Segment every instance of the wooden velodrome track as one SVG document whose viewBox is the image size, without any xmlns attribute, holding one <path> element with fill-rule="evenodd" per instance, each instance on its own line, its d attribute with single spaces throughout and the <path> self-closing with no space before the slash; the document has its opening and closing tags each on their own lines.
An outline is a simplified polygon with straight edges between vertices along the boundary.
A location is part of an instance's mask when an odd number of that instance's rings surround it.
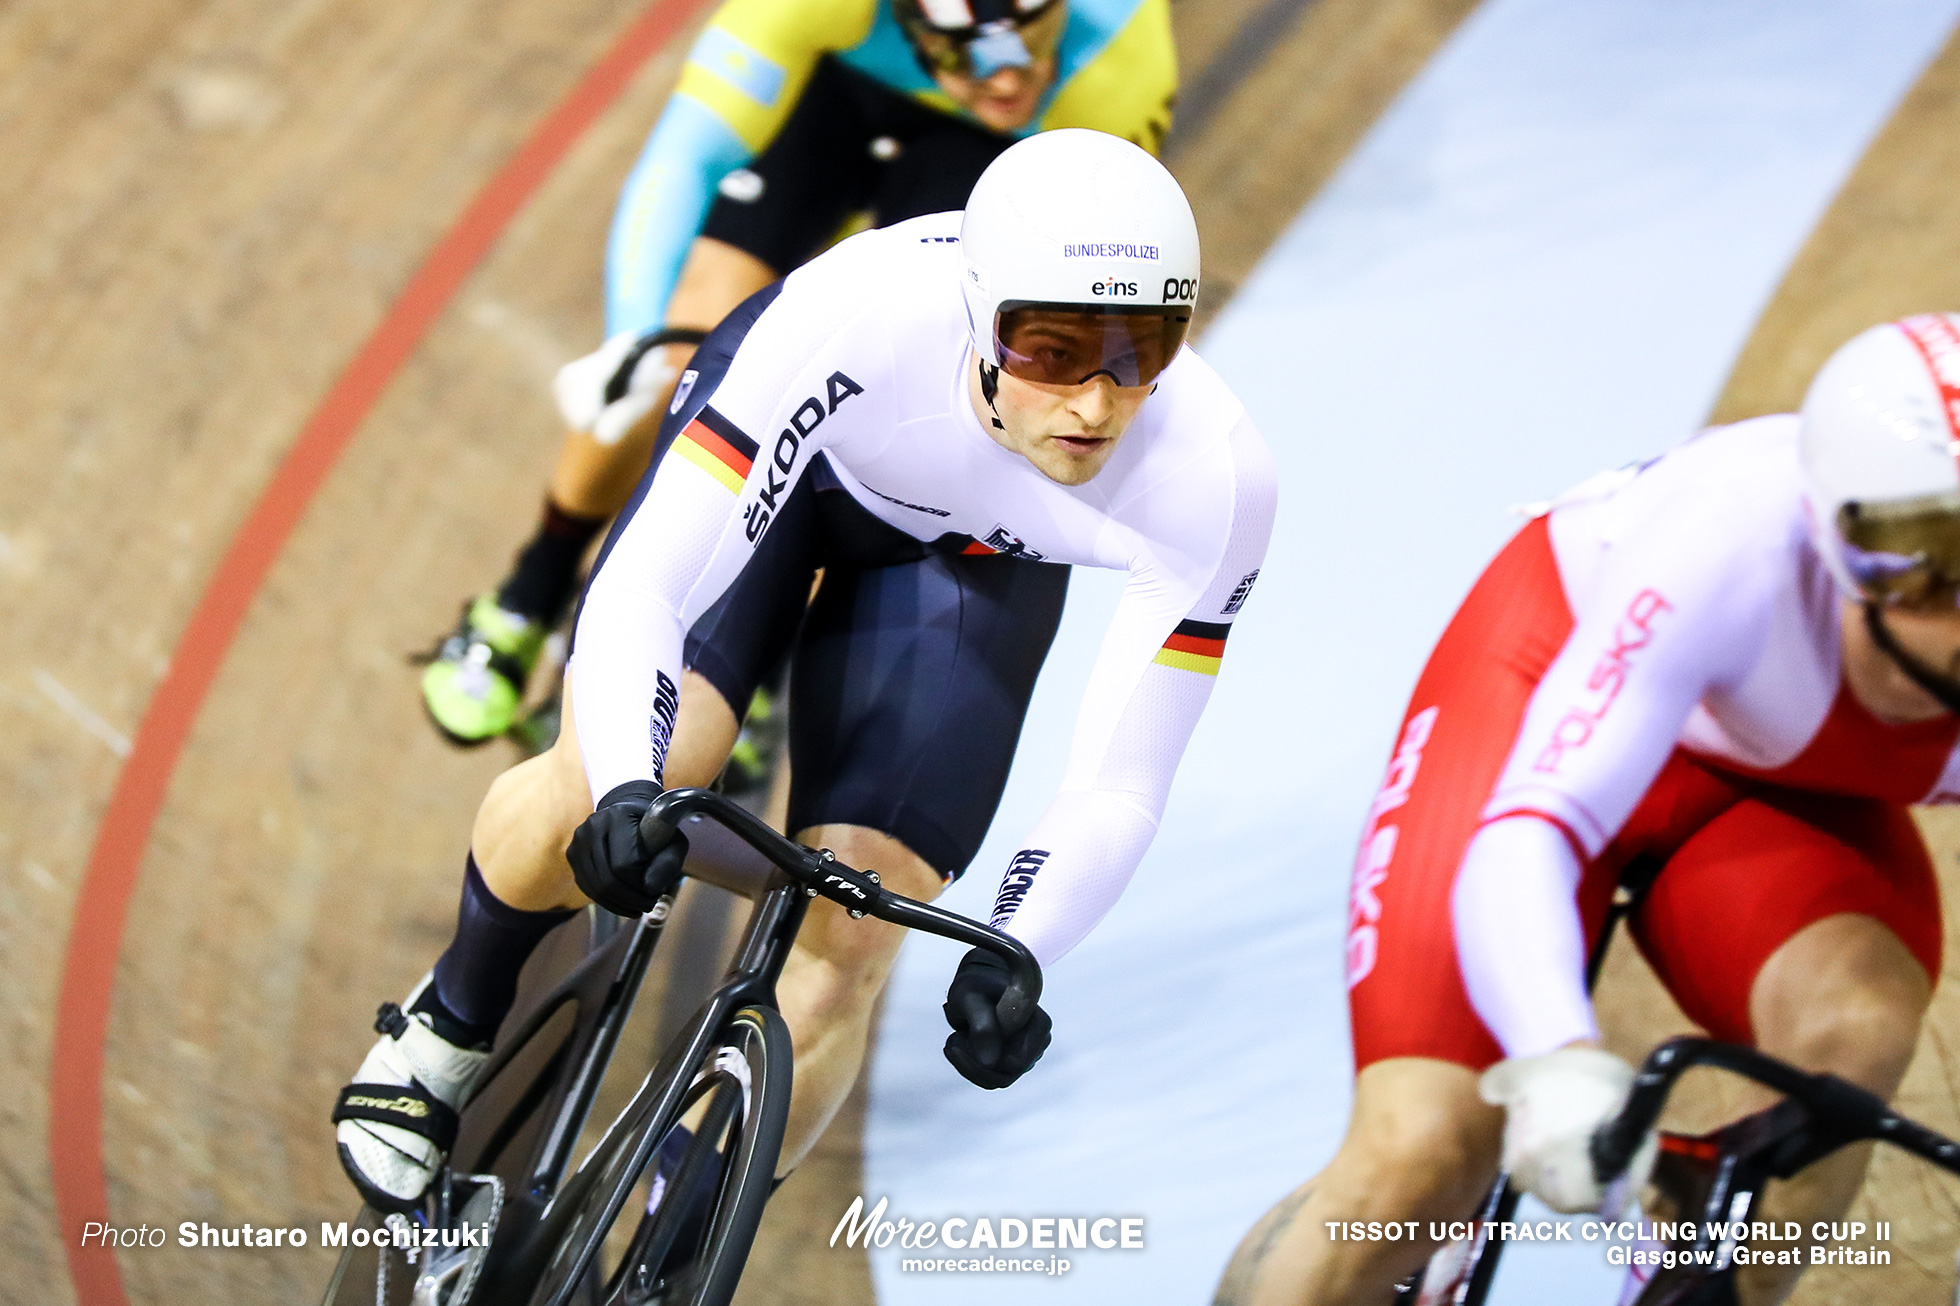
<svg viewBox="0 0 1960 1306">
<path fill-rule="evenodd" d="M 327 1252 L 78 1251 L 79 1221 L 299 1225 L 346 1217 L 352 1202 L 334 1160 L 324 1110 L 368 1040 L 364 1012 L 403 989 L 448 936 L 463 834 L 481 791 L 510 754 L 448 750 L 422 722 L 403 653 L 425 645 L 522 538 L 556 443 L 544 382 L 599 333 L 599 254 L 614 195 L 706 6 L 699 0 L 433 0 L 413 7 L 369 0 L 20 0 L 0 11 L 0 393 L 7 395 L 8 436 L 0 445 L 0 739 L 0 894 L 0 1063 L 8 1067 L 0 1110 L 0 1302 L 302 1302 L 318 1296 Z M 1180 0 L 1176 7 L 1187 95 L 1171 159 L 1199 208 L 1214 308 L 1474 0 Z M 1871 151 L 1787 278 L 1720 405 L 1724 417 L 1788 408 L 1828 348 L 1862 325 L 1905 311 L 1960 303 L 1960 50 L 1946 52 Z M 745 1303 L 869 1301 L 863 1260 L 820 1245 L 857 1182 L 856 1119 L 848 1117 L 773 1206 Z M 1803 1300 L 1927 1300 L 1950 1290 L 1960 1217 L 1951 1186 L 1884 1159 L 1865 1204 L 1896 1221 L 1903 1263 L 1882 1274 L 1813 1275 Z M 1907 1087 L 1906 1108 L 1953 1130 L 1960 1001 L 1947 985 Z M 1606 1003 L 1615 1038 L 1636 1052 L 1670 1024 L 1634 958 L 1619 956 Z M 1950 874 L 1960 818 L 1927 822 Z"/>
</svg>

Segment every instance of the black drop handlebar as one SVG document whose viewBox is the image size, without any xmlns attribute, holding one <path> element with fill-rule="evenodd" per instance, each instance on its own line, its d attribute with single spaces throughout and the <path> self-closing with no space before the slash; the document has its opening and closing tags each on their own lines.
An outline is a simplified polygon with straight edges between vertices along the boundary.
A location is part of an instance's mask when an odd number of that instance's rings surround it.
<svg viewBox="0 0 1960 1306">
<path fill-rule="evenodd" d="M 1753 1080 L 1805 1106 L 1815 1119 L 1845 1143 L 1873 1138 L 1907 1150 L 1952 1173 L 1960 1174 L 1960 1145 L 1894 1112 L 1882 1098 L 1832 1075 L 1806 1073 L 1765 1054 L 1743 1046 L 1699 1038 L 1679 1037 L 1662 1044 L 1647 1057 L 1619 1114 L 1595 1133 L 1590 1146 L 1595 1176 L 1604 1187 L 1624 1173 L 1639 1146 L 1654 1125 L 1679 1076 L 1697 1065 L 1713 1066 Z"/>
<path fill-rule="evenodd" d="M 700 815 L 727 829 L 808 893 L 839 903 L 856 916 L 865 915 L 988 950 L 1007 964 L 1010 979 L 997 1008 L 1005 1026 L 1017 1029 L 1035 1007 L 1042 990 L 1042 976 L 1036 959 L 1020 941 L 970 919 L 883 889 L 875 872 L 860 872 L 837 860 L 829 850 L 811 850 L 781 835 L 749 811 L 719 793 L 700 788 L 668 790 L 657 797 L 641 821 L 639 833 L 645 848 L 663 848 L 689 816 Z"/>
</svg>

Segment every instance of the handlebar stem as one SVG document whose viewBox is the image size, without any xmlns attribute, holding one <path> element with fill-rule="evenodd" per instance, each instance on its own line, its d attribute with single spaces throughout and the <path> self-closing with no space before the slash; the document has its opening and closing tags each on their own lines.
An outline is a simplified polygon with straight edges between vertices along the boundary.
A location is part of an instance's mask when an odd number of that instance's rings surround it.
<svg viewBox="0 0 1960 1306">
<path fill-rule="evenodd" d="M 811 850 L 785 837 L 752 813 L 721 794 L 700 787 L 669 790 L 656 797 L 639 825 L 642 844 L 651 850 L 666 846 L 688 816 L 698 815 L 717 822 L 782 871 L 809 896 L 826 898 L 844 907 L 854 919 L 868 915 L 905 927 L 982 948 L 1000 957 L 1009 969 L 1010 981 L 997 1006 L 1002 1020 L 1010 1028 L 1018 1027 L 1039 1000 L 1043 984 L 1039 964 L 1021 941 L 967 918 L 884 889 L 875 871 L 859 871 L 843 863 L 829 850 Z"/>
<path fill-rule="evenodd" d="M 1899 1146 L 1953 1173 L 1960 1174 L 1960 1144 L 1897 1114 L 1882 1098 L 1833 1075 L 1807 1073 L 1754 1049 L 1702 1038 L 1677 1037 L 1656 1048 L 1644 1062 L 1618 1115 L 1595 1133 L 1590 1146 L 1595 1175 L 1603 1187 L 1622 1175 L 1643 1139 L 1654 1126 L 1677 1080 L 1697 1065 L 1712 1065 L 1763 1085 L 1804 1106 L 1822 1128 L 1842 1143 L 1874 1138 Z"/>
</svg>

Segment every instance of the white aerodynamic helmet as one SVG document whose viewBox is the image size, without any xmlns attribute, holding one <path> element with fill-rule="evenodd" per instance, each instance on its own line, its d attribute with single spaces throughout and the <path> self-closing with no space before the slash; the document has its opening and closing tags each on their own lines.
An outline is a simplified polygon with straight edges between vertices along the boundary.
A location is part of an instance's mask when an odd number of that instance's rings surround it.
<svg viewBox="0 0 1960 1306">
<path fill-rule="evenodd" d="M 1846 595 L 1871 602 L 1916 604 L 1960 601 L 1960 316 L 1936 312 L 1869 328 L 1836 351 L 1813 380 L 1802 408 L 1801 451 L 1814 538 L 1827 565 Z"/>
<path fill-rule="evenodd" d="M 1062 129 L 1034 134 L 1006 150 L 981 174 L 968 202 L 960 231 L 966 266 L 964 290 L 973 345 L 980 357 L 1016 377 L 1045 384 L 1076 385 L 1104 372 L 1124 387 L 1148 384 L 1168 366 L 1185 340 L 1200 282 L 1198 233 L 1188 200 L 1172 175 L 1145 150 L 1121 138 L 1087 129 Z"/>
</svg>

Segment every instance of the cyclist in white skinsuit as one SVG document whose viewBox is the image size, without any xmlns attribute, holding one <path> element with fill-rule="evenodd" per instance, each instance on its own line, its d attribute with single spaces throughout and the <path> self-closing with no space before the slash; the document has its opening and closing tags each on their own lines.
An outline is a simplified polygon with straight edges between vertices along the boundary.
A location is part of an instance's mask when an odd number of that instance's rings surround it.
<svg viewBox="0 0 1960 1306">
<path fill-rule="evenodd" d="M 1171 776 L 1212 684 L 1207 655 L 1177 649 L 1224 638 L 1230 599 L 1264 554 L 1273 478 L 1262 443 L 1242 408 L 1212 370 L 1187 349 L 1170 365 L 1107 466 L 1081 486 L 1055 482 L 989 436 L 969 400 L 969 334 L 960 296 L 959 215 L 944 213 L 864 234 L 788 277 L 781 297 L 757 320 L 703 414 L 684 432 L 596 575 L 579 626 L 571 679 L 581 751 L 595 798 L 628 781 L 656 779 L 661 758 L 649 750 L 645 706 L 658 700 L 660 678 L 679 679 L 684 633 L 745 567 L 774 510 L 819 457 L 863 509 L 925 544 L 949 538 L 961 552 L 1003 530 L 1023 557 L 1127 571 L 1130 577 L 1084 699 L 1064 787 L 1028 842 L 1049 855 L 1021 902 L 1000 917 L 1046 963 L 1068 951 L 1107 910 L 1153 836 Z M 739 494 L 729 488 L 736 467 L 745 474 Z"/>
<path fill-rule="evenodd" d="M 1842 348 L 1815 380 L 1803 412 L 1705 431 L 1643 467 L 1582 488 L 1525 527 L 1483 573 L 1434 650 L 1414 692 L 1354 867 L 1347 963 L 1358 1082 L 1349 1133 L 1334 1161 L 1247 1235 L 1217 1295 L 1221 1306 L 1381 1304 L 1434 1245 L 1333 1239 L 1326 1222 L 1465 1219 L 1500 1168 L 1558 1210 L 1587 1210 L 1603 1202 L 1586 1145 L 1624 1100 L 1632 1068 L 1601 1048 L 1584 969 L 1622 871 L 1637 858 L 1664 864 L 1628 921 L 1633 938 L 1688 1016 L 1712 1034 L 1891 1095 L 1902 1079 L 1942 958 L 1938 881 L 1906 807 L 1960 797 L 1960 319 L 1931 314 L 1871 330 Z M 1861 1183 L 1869 1147 L 1842 1150 L 1771 1189 L 1756 1217 L 1802 1224 L 1842 1217 Z M 1751 1265 L 1693 1301 L 1765 1306 L 1790 1292 L 1802 1267 Z"/>
<path fill-rule="evenodd" d="M 983 176 L 965 213 L 930 216 L 852 238 L 748 301 L 705 340 L 669 414 L 671 449 L 619 519 L 587 593 L 567 677 L 571 726 L 552 751 L 500 777 L 478 816 L 455 940 L 402 1008 L 384 1007 L 380 1039 L 336 1108 L 343 1165 L 376 1206 L 412 1206 L 446 1151 L 452 1120 L 512 999 L 517 971 L 545 931 L 588 897 L 623 913 L 651 907 L 681 849 L 642 847 L 638 821 L 662 785 L 701 784 L 718 772 L 755 679 L 793 643 L 790 828 L 911 897 L 930 897 L 971 860 L 992 816 L 1065 583 L 1067 564 L 1120 569 L 1130 577 L 1085 694 L 1063 787 L 1007 870 L 993 919 L 1051 964 L 1109 911 L 1143 855 L 1267 544 L 1276 497 L 1272 459 L 1237 399 L 1183 343 L 1198 282 L 1196 227 L 1177 183 L 1140 148 L 1100 133 L 1062 129 L 1013 146 Z M 777 991 L 798 1054 L 785 1168 L 807 1151 L 855 1078 L 873 1005 L 903 932 L 814 903 Z M 991 1089 L 1013 1083 L 1047 1046 L 1047 1015 L 1008 1029 L 997 1011 L 1005 970 L 977 948 L 960 965 L 948 993 L 948 1057 L 966 1078 Z"/>
</svg>

